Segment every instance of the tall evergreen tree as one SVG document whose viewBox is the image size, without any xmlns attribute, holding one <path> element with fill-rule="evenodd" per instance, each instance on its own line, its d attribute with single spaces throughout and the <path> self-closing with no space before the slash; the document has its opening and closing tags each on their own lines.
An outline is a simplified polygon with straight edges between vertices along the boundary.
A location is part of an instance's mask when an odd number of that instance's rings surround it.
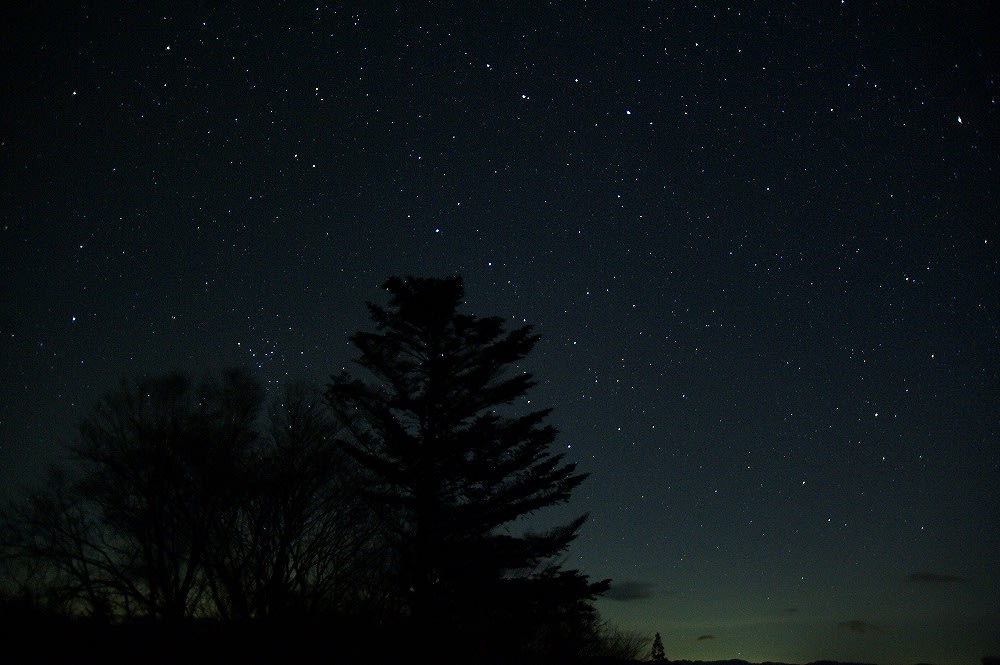
<svg viewBox="0 0 1000 665">
<path fill-rule="evenodd" d="M 515 405 L 536 384 L 530 373 L 515 368 L 540 339 L 528 325 L 508 331 L 500 317 L 481 317 L 458 313 L 465 294 L 461 277 L 441 278 L 391 277 L 382 286 L 390 295 L 388 308 L 367 303 L 376 332 L 357 332 L 351 340 L 361 353 L 357 363 L 370 373 L 364 381 L 344 371 L 333 377 L 327 388 L 327 400 L 351 432 L 339 442 L 371 475 L 370 496 L 383 508 L 396 540 L 401 593 L 406 608 L 423 634 L 428 625 L 461 622 L 472 613 L 487 613 L 497 630 L 518 618 L 524 621 L 584 622 L 593 619 L 592 600 L 607 588 L 607 582 L 592 583 L 579 571 L 562 569 L 553 561 L 574 539 L 586 516 L 545 532 L 517 535 L 507 527 L 526 515 L 565 502 L 586 476 L 549 449 L 558 432 L 544 422 L 550 409 L 519 413 Z"/>
<path fill-rule="evenodd" d="M 660 633 L 656 632 L 652 646 L 651 655 L 651 660 L 655 662 L 661 662 L 665 660 L 665 652 Z"/>
</svg>

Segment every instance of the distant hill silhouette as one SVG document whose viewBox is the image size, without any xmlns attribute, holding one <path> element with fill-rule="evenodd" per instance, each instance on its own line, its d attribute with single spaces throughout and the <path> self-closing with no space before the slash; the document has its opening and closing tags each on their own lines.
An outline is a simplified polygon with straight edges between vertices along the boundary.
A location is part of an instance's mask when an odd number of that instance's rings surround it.
<svg viewBox="0 0 1000 665">
<path fill-rule="evenodd" d="M 706 661 L 678 660 L 669 660 L 670 665 L 803 665 L 800 664 L 771 661 L 766 661 L 759 663 L 751 663 L 745 660 L 739 659 L 729 659 L 727 660 Z M 803 664 L 805 665 L 876 665 L 871 663 L 861 663 L 848 661 L 818 660 Z"/>
<path fill-rule="evenodd" d="M 669 659 L 662 662 L 666 665 L 876 665 L 871 663 L 863 663 L 850 661 L 818 660 L 802 664 L 777 661 L 752 662 L 741 659 L 733 659 L 709 661 L 680 659 Z M 598 659 L 596 663 L 603 665 L 645 665 L 653 661 L 646 659 L 632 660 Z M 984 656 L 980 661 L 980 665 L 1000 665 L 1000 657 Z M 912 665 L 934 665 L 926 662 L 919 662 Z"/>
</svg>

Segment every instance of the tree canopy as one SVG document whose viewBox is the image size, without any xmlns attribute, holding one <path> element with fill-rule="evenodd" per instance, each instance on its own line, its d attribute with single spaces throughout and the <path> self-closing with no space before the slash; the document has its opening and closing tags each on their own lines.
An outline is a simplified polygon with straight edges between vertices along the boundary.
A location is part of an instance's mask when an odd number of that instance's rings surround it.
<svg viewBox="0 0 1000 665">
<path fill-rule="evenodd" d="M 587 476 L 552 447 L 558 432 L 547 421 L 551 410 L 530 408 L 526 395 L 537 383 L 522 363 L 540 339 L 528 325 L 508 329 L 503 318 L 465 314 L 462 278 L 388 278 L 388 305 L 367 304 L 375 330 L 354 333 L 358 371 L 335 374 L 324 389 L 295 381 L 269 400 L 258 380 L 238 369 L 196 378 L 182 372 L 125 380 L 102 395 L 79 425 L 70 464 L 53 470 L 49 484 L 4 506 L 0 515 L 0 616 L 24 617 L 26 605 L 66 618 L 85 617 L 91 628 L 204 625 L 237 628 L 221 645 L 251 645 L 269 633 L 243 627 L 266 625 L 304 631 L 319 622 L 336 632 L 340 653 L 364 661 L 385 662 L 409 655 L 480 662 L 571 661 L 588 654 L 633 653 L 640 642 L 599 622 L 593 602 L 609 585 L 563 565 L 562 559 L 584 523 L 586 514 L 545 529 L 529 530 L 525 518 L 566 502 Z M 396 630 L 393 648 L 371 655 L 371 636 Z"/>
<path fill-rule="evenodd" d="M 607 588 L 607 582 L 592 583 L 580 571 L 564 570 L 556 559 L 575 538 L 586 516 L 542 532 L 518 533 L 515 522 L 544 508 L 565 503 L 586 476 L 550 448 L 558 432 L 545 422 L 549 409 L 522 412 L 525 394 L 536 384 L 531 374 L 518 366 L 540 338 L 526 325 L 508 331 L 502 318 L 461 314 L 464 294 L 462 278 L 424 278 L 392 277 L 382 285 L 389 295 L 388 307 L 367 303 L 375 332 L 358 332 L 350 338 L 361 354 L 356 363 L 366 371 L 361 378 L 346 371 L 332 377 L 326 392 L 327 401 L 350 432 L 338 443 L 371 474 L 368 495 L 381 507 L 396 547 L 396 570 L 401 598 L 423 634 L 434 625 L 468 623 L 473 612 L 493 625 L 521 631 L 556 617 L 583 625 L 594 617 L 590 601 Z"/>
<path fill-rule="evenodd" d="M 4 515 L 3 554 L 12 580 L 25 589 L 42 589 L 51 603 L 75 613 L 117 619 L 146 618 L 176 621 L 193 618 L 249 619 L 316 612 L 343 603 L 353 592 L 367 588 L 361 573 L 377 541 L 367 505 L 358 500 L 353 464 L 332 444 L 336 428 L 317 391 L 302 385 L 289 385 L 263 418 L 264 390 L 248 374 L 235 370 L 196 381 L 180 372 L 125 382 L 104 394 L 79 426 L 79 440 L 70 447 L 77 464 L 54 472 L 49 485 L 7 508 Z"/>
</svg>

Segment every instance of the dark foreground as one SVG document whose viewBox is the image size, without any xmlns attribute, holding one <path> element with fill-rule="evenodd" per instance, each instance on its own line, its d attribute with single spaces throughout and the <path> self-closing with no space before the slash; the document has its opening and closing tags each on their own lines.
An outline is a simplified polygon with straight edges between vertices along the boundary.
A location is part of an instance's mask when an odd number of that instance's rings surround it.
<svg viewBox="0 0 1000 665">
<path fill-rule="evenodd" d="M 146 664 L 153 665 L 216 665 L 232 663 L 241 665 L 314 663 L 353 665 L 398 665 L 410 663 L 446 663 L 459 665 L 502 664 L 525 665 L 526 661 L 505 659 L 487 644 L 465 645 L 454 642 L 426 645 L 427 651 L 420 653 L 415 636 L 406 636 L 392 630 L 372 631 L 359 625 L 251 624 L 188 623 L 176 626 L 138 623 L 117 625 L 58 617 L 20 617 L 7 614 L 0 623 L 0 662 L 54 665 L 100 663 L 104 665 Z M 635 665 L 648 661 L 603 659 L 552 660 L 531 665 Z M 751 665 L 745 660 L 708 661 L 669 660 L 670 665 Z M 816 661 L 807 665 L 868 665 L 833 661 Z M 1000 659 L 982 658 L 982 665 L 1000 665 Z M 767 662 L 758 665 L 793 665 Z"/>
</svg>

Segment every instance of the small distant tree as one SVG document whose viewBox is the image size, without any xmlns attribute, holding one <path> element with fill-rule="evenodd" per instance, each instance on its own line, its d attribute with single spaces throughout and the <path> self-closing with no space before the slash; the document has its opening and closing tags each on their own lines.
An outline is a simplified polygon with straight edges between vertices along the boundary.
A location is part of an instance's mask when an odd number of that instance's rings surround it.
<svg viewBox="0 0 1000 665">
<path fill-rule="evenodd" d="M 660 633 L 656 632 L 652 645 L 651 656 L 651 660 L 657 662 L 665 661 L 665 653 Z"/>
</svg>

